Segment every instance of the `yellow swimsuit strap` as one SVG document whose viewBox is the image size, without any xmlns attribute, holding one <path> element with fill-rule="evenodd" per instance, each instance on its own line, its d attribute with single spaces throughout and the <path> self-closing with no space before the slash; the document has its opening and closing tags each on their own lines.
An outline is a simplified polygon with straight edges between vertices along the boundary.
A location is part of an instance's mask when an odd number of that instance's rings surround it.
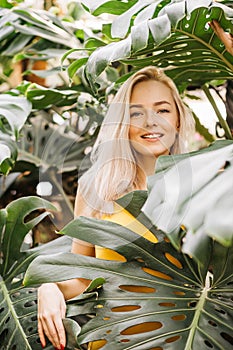
<svg viewBox="0 0 233 350">
<path fill-rule="evenodd" d="M 155 236 L 150 231 L 131 214 L 125 209 L 121 207 L 117 204 L 115 209 L 116 209 L 114 213 L 110 215 L 103 215 L 102 219 L 116 223 L 128 228 L 129 229 L 143 237 L 154 243 L 157 243 L 157 240 Z M 125 258 L 116 252 L 109 249 L 96 246 L 96 257 L 99 258 L 109 260 L 116 260 L 125 261 Z"/>
</svg>

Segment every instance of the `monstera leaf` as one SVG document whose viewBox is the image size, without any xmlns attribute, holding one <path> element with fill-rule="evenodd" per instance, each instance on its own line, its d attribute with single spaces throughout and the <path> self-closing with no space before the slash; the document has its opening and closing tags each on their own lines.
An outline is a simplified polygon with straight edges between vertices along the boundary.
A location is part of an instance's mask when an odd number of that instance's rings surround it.
<svg viewBox="0 0 233 350">
<path fill-rule="evenodd" d="M 231 79 L 233 75 L 233 58 L 226 50 L 224 46 L 209 27 L 208 22 L 214 19 L 219 21 L 223 28 L 227 31 L 233 31 L 233 27 L 231 21 L 233 17 L 233 10 L 225 5 L 209 0 L 201 0 L 197 2 L 191 0 L 173 1 L 155 0 L 143 1 L 130 1 L 124 5 L 125 9 L 115 20 L 111 26 L 111 37 L 116 41 L 95 50 L 90 56 L 86 66 L 87 74 L 95 89 L 94 83 L 98 75 L 111 63 L 119 60 L 137 69 L 150 65 L 154 65 L 166 69 L 169 76 L 175 80 L 176 84 L 182 87 L 192 84 L 200 85 L 215 79 Z M 124 2 L 114 1 L 84 1 L 86 7 L 90 8 L 94 13 L 105 12 L 112 13 L 113 9 L 118 7 L 119 2 L 122 7 Z"/>
<path fill-rule="evenodd" d="M 109 261 L 69 254 L 38 258 L 31 265 L 25 279 L 25 284 L 41 283 L 47 281 L 62 280 L 76 277 L 95 278 L 97 275 L 106 279 L 96 302 L 87 302 L 85 312 L 92 313 L 96 312 L 96 317 L 84 326 L 78 338 L 78 344 L 86 343 L 90 341 L 100 341 L 104 349 L 191 349 L 202 348 L 226 349 L 232 341 L 231 334 L 232 330 L 230 302 L 231 284 L 232 249 L 224 249 L 217 244 L 213 254 L 213 271 L 218 270 L 219 261 L 224 258 L 224 272 L 216 273 L 216 278 L 208 273 L 202 274 L 193 260 L 175 250 L 172 245 L 164 240 L 154 244 L 123 227 L 115 223 L 81 218 L 74 221 L 64 229 L 63 233 L 115 250 L 125 258 L 126 262 Z M 142 323 L 145 327 L 140 329 Z"/>
<path fill-rule="evenodd" d="M 30 102 L 25 97 L 21 96 L 13 96 L 9 94 L 2 94 L 0 97 L 0 129 L 5 132 L 11 133 L 17 138 L 19 133 L 26 121 L 31 111 L 32 106 Z"/>
<path fill-rule="evenodd" d="M 233 141 L 220 141 L 212 145 L 212 147 L 205 149 L 200 152 L 194 152 L 182 156 L 178 156 L 179 162 L 176 162 L 176 155 L 170 165 L 175 163 L 175 166 L 166 168 L 158 164 L 159 173 L 150 178 L 150 186 L 151 190 L 148 199 L 143 208 L 143 212 L 159 227 L 168 234 L 169 238 L 177 248 L 192 256 L 201 263 L 205 264 L 209 257 L 211 251 L 206 250 L 212 240 L 215 240 L 225 247 L 231 247 L 233 244 L 233 223 L 231 219 L 233 212 L 232 180 L 233 172 Z M 185 229 L 185 238 L 180 235 L 179 228 L 182 225 Z M 162 158 L 160 163 L 163 164 Z"/>
<path fill-rule="evenodd" d="M 53 253 L 60 251 L 67 252 L 70 248 L 70 240 L 67 236 L 42 246 L 33 249 L 23 250 L 22 247 L 25 237 L 35 225 L 39 223 L 48 213 L 43 210 L 55 210 L 54 206 L 47 202 L 37 197 L 25 197 L 12 202 L 4 209 L 0 209 L 0 312 L 0 349 L 23 349 L 32 350 L 41 349 L 37 331 L 36 290 L 32 288 L 24 288 L 22 282 L 25 272 L 29 264 L 37 255 Z M 34 211 L 38 212 L 37 216 L 31 216 Z"/>
<path fill-rule="evenodd" d="M 39 283 L 65 280 L 78 277 L 93 279 L 102 277 L 105 281 L 102 287 L 97 289 L 98 299 L 88 299 L 88 292 L 84 293 L 87 299 L 86 303 L 78 298 L 69 305 L 67 316 L 78 314 L 93 314 L 97 315 L 83 326 L 80 333 L 76 332 L 77 347 L 89 342 L 96 342 L 96 348 L 109 350 L 116 349 L 122 350 L 131 349 L 143 350 L 154 349 L 190 350 L 201 349 L 226 349 L 233 345 L 232 332 L 233 328 L 231 300 L 232 294 L 232 265 L 233 261 L 232 224 L 228 220 L 231 216 L 232 206 L 225 200 L 221 211 L 220 192 L 224 197 L 227 184 L 224 180 L 216 188 L 218 202 L 216 207 L 205 198 L 207 202 L 202 202 L 203 198 L 197 203 L 193 194 L 198 193 L 207 196 L 208 183 L 221 176 L 231 168 L 232 142 L 227 141 L 215 144 L 210 148 L 200 152 L 179 156 L 178 160 L 171 156 L 161 158 L 156 181 L 153 177 L 148 197 L 146 191 L 135 191 L 120 199 L 118 203 L 122 206 L 157 237 L 158 243 L 153 243 L 135 233 L 128 228 L 112 222 L 81 217 L 68 224 L 61 232 L 66 235 L 115 251 L 121 255 L 121 261 L 104 260 L 72 254 L 63 254 L 37 257 L 30 265 L 25 277 L 24 284 L 31 285 Z M 167 215 L 169 225 L 174 215 L 178 233 L 169 233 L 172 243 L 156 222 L 154 214 L 161 213 L 161 198 L 166 198 L 165 205 L 170 203 L 169 199 L 170 195 L 178 200 L 172 204 L 187 202 L 191 204 L 188 212 L 193 221 L 187 219 L 185 223 L 190 231 L 187 235 L 185 229 L 175 210 L 170 211 L 165 207 L 161 214 Z M 198 222 L 203 225 L 206 213 L 214 219 L 214 230 L 203 232 L 203 240 L 193 230 L 191 225 L 197 218 L 204 206 L 208 206 L 201 215 Z M 176 172 L 181 173 L 181 184 L 185 176 L 191 178 L 192 186 L 189 181 L 183 183 L 182 193 L 176 191 Z M 172 188 L 166 177 L 171 178 L 170 172 L 175 177 Z M 147 217 L 148 207 L 157 229 Z M 232 188 L 227 194 L 231 199 Z M 227 180 L 231 188 L 232 181 Z M 185 217 L 177 210 L 181 217 Z M 211 156 L 212 161 L 208 162 Z M 207 164 L 210 169 L 206 169 Z M 191 203 L 195 201 L 195 206 Z"/>
<path fill-rule="evenodd" d="M 11 170 L 12 169 L 17 158 L 17 153 L 18 155 L 16 142 L 12 140 L 10 136 L 1 132 L 0 133 L 0 171 L 3 175 L 7 175 Z"/>
<path fill-rule="evenodd" d="M 37 42 L 39 37 L 52 43 L 60 44 L 67 48 L 76 48 L 80 46 L 80 42 L 73 33 L 66 21 L 62 21 L 51 13 L 47 11 L 22 8 L 18 8 L 16 7 L 9 9 L 1 9 L 0 14 L 1 19 L 0 36 L 0 52 L 4 55 L 12 56 L 21 51 L 32 42 L 33 37 Z"/>
</svg>

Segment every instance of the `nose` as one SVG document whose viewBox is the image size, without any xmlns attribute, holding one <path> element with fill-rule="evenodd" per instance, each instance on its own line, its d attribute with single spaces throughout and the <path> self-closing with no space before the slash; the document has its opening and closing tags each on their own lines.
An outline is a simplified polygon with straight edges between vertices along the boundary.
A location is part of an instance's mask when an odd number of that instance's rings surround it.
<svg viewBox="0 0 233 350">
<path fill-rule="evenodd" d="M 157 122 L 158 116 L 156 112 L 155 111 L 151 110 L 150 110 L 148 111 L 147 112 L 147 117 L 146 122 L 147 126 L 157 126 L 158 124 L 158 120 Z"/>
</svg>

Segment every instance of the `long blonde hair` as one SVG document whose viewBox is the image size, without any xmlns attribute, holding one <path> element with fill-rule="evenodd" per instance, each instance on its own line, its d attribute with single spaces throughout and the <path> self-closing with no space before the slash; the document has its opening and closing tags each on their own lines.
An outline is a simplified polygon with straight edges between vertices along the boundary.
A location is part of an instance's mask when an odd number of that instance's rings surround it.
<svg viewBox="0 0 233 350">
<path fill-rule="evenodd" d="M 113 201 L 132 190 L 142 189 L 145 184 L 145 178 L 142 179 L 141 172 L 136 157 L 129 140 L 129 132 L 130 118 L 129 107 L 130 99 L 133 87 L 138 83 L 143 81 L 154 80 L 164 83 L 171 91 L 178 111 L 179 121 L 179 132 L 174 144 L 170 150 L 170 154 L 176 154 L 184 152 L 185 141 L 193 128 L 194 124 L 192 116 L 183 103 L 181 99 L 174 83 L 162 70 L 152 66 L 149 66 L 138 71 L 134 74 L 121 86 L 110 105 L 99 132 L 99 134 L 91 154 L 92 166 L 79 180 L 79 191 L 87 206 L 86 215 L 91 216 L 100 217 L 104 213 L 113 213 Z"/>
</svg>

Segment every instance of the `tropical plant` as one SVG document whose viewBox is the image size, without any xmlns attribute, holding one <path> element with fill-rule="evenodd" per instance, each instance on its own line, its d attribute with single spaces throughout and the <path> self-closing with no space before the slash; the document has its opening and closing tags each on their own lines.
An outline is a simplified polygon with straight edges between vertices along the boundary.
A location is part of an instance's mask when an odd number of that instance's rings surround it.
<svg viewBox="0 0 233 350">
<path fill-rule="evenodd" d="M 154 65 L 165 69 L 167 74 L 174 80 L 181 91 L 190 86 L 202 86 L 214 109 L 227 138 L 232 138 L 228 125 L 222 117 L 208 89 L 208 84 L 213 80 L 221 80 L 232 79 L 233 73 L 233 56 L 227 52 L 223 44 L 213 32 L 208 23 L 213 20 L 217 20 L 226 31 L 232 31 L 233 9 L 221 3 L 204 0 L 196 2 L 189 0 L 130 1 L 126 3 L 122 1 L 94 1 L 84 0 L 83 3 L 92 14 L 97 16 L 102 13 L 118 14 L 113 23 L 103 26 L 103 33 L 113 41 L 109 44 L 97 42 L 96 48 L 87 61 L 85 69 L 87 77 L 94 91 L 98 92 L 97 77 L 103 72 L 106 67 L 119 61 L 131 68 L 129 72 L 119 79 L 119 83 L 126 79 L 129 75 L 140 68 L 150 65 Z M 91 41 L 93 47 L 95 42 L 91 38 L 86 41 L 86 48 Z M 197 130 L 202 131 L 201 125 Z"/>
<path fill-rule="evenodd" d="M 41 348 L 37 333 L 36 300 L 36 288 L 23 288 L 22 281 L 26 270 L 30 262 L 39 254 L 45 254 L 54 253 L 59 250 L 68 251 L 70 248 L 70 238 L 64 237 L 60 240 L 56 240 L 44 245 L 30 249 L 30 245 L 26 243 L 25 237 L 30 235 L 32 229 L 48 215 L 56 210 L 54 206 L 48 202 L 37 197 L 30 197 L 19 199 L 10 203 L 6 208 L 0 210 L 0 316 L 0 349 L 13 349 L 17 350 L 26 349 L 31 349 L 35 350 Z"/>
<path fill-rule="evenodd" d="M 93 278 L 104 278 L 103 288 L 97 288 L 98 298 L 96 300 L 86 292 L 86 304 L 80 297 L 71 300 L 68 306 L 68 316 L 90 313 L 97 315 L 83 326 L 80 333 L 77 325 L 74 335 L 77 339 L 76 347 L 91 341 L 100 341 L 98 349 L 146 349 L 225 349 L 233 345 L 232 330 L 232 266 L 233 260 L 232 198 L 229 194 L 232 189 L 232 177 L 233 145 L 231 141 L 217 142 L 207 149 L 180 156 L 160 157 L 158 167 L 158 173 L 151 178 L 148 197 L 145 191 L 135 191 L 118 200 L 119 204 L 132 214 L 142 223 L 153 232 L 158 239 L 158 243 L 152 243 L 119 224 L 106 221 L 81 217 L 68 224 L 60 233 L 116 251 L 125 258 L 124 262 L 102 260 L 73 254 L 63 254 L 37 257 L 29 267 L 24 282 L 26 286 L 47 282 L 60 281 L 78 277 Z M 139 324 L 146 324 L 147 329 L 139 331 Z"/>
</svg>

